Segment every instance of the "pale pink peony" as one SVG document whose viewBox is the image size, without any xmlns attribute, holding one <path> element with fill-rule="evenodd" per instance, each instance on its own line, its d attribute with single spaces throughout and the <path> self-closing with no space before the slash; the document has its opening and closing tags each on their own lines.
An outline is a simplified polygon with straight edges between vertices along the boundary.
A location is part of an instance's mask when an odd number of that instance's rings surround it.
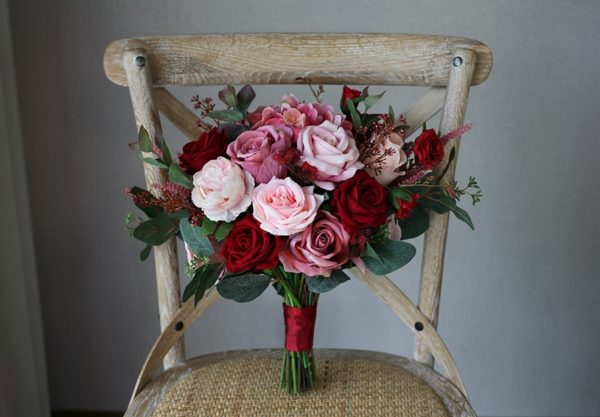
<svg viewBox="0 0 600 417">
<path fill-rule="evenodd" d="M 286 167 L 274 160 L 273 157 L 276 153 L 287 150 L 291 147 L 291 139 L 287 132 L 277 129 L 272 126 L 264 126 L 256 129 L 243 132 L 232 142 L 227 146 L 227 153 L 234 162 L 239 165 L 251 174 L 255 179 L 257 183 L 266 183 L 273 177 L 283 178 L 287 172 Z"/>
<path fill-rule="evenodd" d="M 318 169 L 315 184 L 326 190 L 333 190 L 335 187 L 334 183 L 342 182 L 352 177 L 358 169 L 362 168 L 363 164 L 358 161 L 359 153 L 354 140 L 344 128 L 338 126 L 326 120 L 320 126 L 310 126 L 302 130 L 298 138 L 297 146 L 301 154 L 301 163 L 305 162 Z"/>
<path fill-rule="evenodd" d="M 385 138 L 380 148 L 380 153 L 376 155 L 372 158 L 376 158 L 382 154 L 387 149 L 392 149 L 393 153 L 385 157 L 382 164 L 378 166 L 381 168 L 377 176 L 374 170 L 367 166 L 365 170 L 381 184 L 386 185 L 390 184 L 395 179 L 404 173 L 400 168 L 407 163 L 407 156 L 403 149 L 404 142 L 401 136 L 396 133 L 392 133 Z"/>
<path fill-rule="evenodd" d="M 254 181 L 251 174 L 223 156 L 207 162 L 202 169 L 194 174 L 193 179 L 192 201 L 197 207 L 201 208 L 206 216 L 213 221 L 222 221 L 231 222 L 248 208 L 252 200 L 251 195 L 254 188 Z"/>
<path fill-rule="evenodd" d="M 279 258 L 285 270 L 294 273 L 302 273 L 308 276 L 322 276 L 329 277 L 332 271 L 341 267 L 351 258 L 349 248 L 350 236 L 341 223 L 330 213 L 323 211 L 319 211 L 313 223 L 302 232 L 289 237 L 286 248 L 280 253 Z"/>
<path fill-rule="evenodd" d="M 259 222 L 262 229 L 274 235 L 288 236 L 302 231 L 312 223 L 316 215 L 318 208 L 325 199 L 322 195 L 314 194 L 312 186 L 302 187 L 288 177 L 284 179 L 273 178 L 267 184 L 261 184 L 255 188 L 252 195 L 253 215 Z"/>
</svg>

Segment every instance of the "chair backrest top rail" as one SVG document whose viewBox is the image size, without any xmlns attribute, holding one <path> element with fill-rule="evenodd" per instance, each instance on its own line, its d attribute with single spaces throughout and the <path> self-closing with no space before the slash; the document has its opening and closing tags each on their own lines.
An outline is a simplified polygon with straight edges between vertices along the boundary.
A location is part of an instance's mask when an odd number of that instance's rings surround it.
<svg viewBox="0 0 600 417">
<path fill-rule="evenodd" d="M 250 34 L 215 34 L 158 36 L 123 39 L 111 43 L 105 51 L 104 68 L 109 79 L 117 84 L 127 86 L 127 79 L 123 63 L 124 51 L 138 50 L 148 56 L 154 85 L 211 85 L 251 83 L 256 84 L 294 84 L 300 76 L 315 84 L 363 84 L 386 85 L 445 86 L 448 81 L 451 61 L 456 48 L 466 48 L 474 50 L 477 56 L 472 85 L 479 84 L 487 78 L 492 66 L 492 55 L 490 49 L 479 41 L 459 37 L 428 35 L 389 34 L 330 34 L 254 33 Z"/>
</svg>

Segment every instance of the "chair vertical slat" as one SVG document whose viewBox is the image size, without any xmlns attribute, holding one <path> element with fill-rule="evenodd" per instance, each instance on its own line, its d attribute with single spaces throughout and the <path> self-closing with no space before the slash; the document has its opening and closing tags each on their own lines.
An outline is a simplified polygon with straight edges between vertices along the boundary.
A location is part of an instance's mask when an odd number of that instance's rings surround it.
<svg viewBox="0 0 600 417">
<path fill-rule="evenodd" d="M 135 117 L 138 128 L 143 125 L 148 132 L 153 141 L 162 135 L 161 125 L 158 110 L 153 97 L 153 86 L 148 59 L 143 50 L 129 50 L 124 52 L 123 58 Z M 181 306 L 176 242 L 173 238 L 162 245 L 154 247 L 154 252 L 161 330 L 165 328 Z M 159 197 L 161 192 L 151 185 L 166 182 L 165 171 L 148 164 L 143 164 L 144 168 L 146 184 L 149 190 Z M 163 362 L 165 369 L 169 368 L 183 361 L 185 356 L 183 340 L 180 340 L 165 357 Z M 142 154 L 147 157 L 151 154 Z"/>
<path fill-rule="evenodd" d="M 430 216 L 430 226 L 425 234 L 418 307 L 428 318 L 433 326 L 437 326 L 446 242 L 448 229 L 449 213 L 440 215 L 432 212 Z M 440 130 L 442 135 L 452 131 L 462 126 L 464 122 L 464 116 L 476 61 L 476 53 L 469 49 L 458 47 L 455 51 L 446 92 L 446 98 L 440 124 Z M 443 179 L 452 180 L 455 174 L 460 138 L 455 138 L 446 145 L 444 160 L 439 164 L 438 175 L 440 169 L 446 166 L 451 148 L 455 147 L 456 155 Z M 433 357 L 418 333 L 415 339 L 414 359 L 433 367 Z"/>
</svg>

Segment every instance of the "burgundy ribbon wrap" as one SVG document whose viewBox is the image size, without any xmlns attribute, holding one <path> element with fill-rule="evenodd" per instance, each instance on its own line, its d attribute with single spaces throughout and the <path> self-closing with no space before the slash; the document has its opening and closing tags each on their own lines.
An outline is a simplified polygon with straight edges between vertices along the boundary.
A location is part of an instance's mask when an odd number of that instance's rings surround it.
<svg viewBox="0 0 600 417">
<path fill-rule="evenodd" d="M 293 307 L 283 304 L 283 311 L 285 326 L 285 350 L 294 352 L 309 351 L 313 348 L 313 340 L 316 317 L 316 305 L 305 307 Z"/>
</svg>

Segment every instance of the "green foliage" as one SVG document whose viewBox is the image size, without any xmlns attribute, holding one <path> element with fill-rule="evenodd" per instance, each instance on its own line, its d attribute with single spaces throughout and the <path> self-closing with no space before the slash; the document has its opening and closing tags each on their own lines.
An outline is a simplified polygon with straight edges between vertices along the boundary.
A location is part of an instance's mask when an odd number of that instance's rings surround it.
<svg viewBox="0 0 600 417">
<path fill-rule="evenodd" d="M 150 219 L 141 223 L 135 229 L 133 233 L 133 237 L 151 246 L 157 246 L 165 242 L 172 237 L 178 232 L 178 222 L 165 213 L 161 212 Z"/>
<path fill-rule="evenodd" d="M 201 236 L 206 236 L 213 233 L 218 225 L 218 222 L 215 222 L 205 216 L 203 219 L 203 221 L 199 232 Z"/>
<path fill-rule="evenodd" d="M 332 276 L 326 277 L 322 276 L 306 277 L 306 283 L 310 291 L 316 293 L 324 293 L 330 291 L 339 285 L 349 280 L 349 277 L 341 270 L 334 270 L 331 275 Z"/>
<path fill-rule="evenodd" d="M 140 148 L 141 151 L 146 152 L 153 152 L 152 140 L 150 138 L 148 131 L 142 126 L 141 125 L 138 134 L 138 144 Z"/>
<path fill-rule="evenodd" d="M 152 158 L 147 157 L 149 158 L 142 158 L 142 159 L 144 162 L 149 164 L 163 169 L 167 169 L 170 168 L 158 159 Z"/>
<path fill-rule="evenodd" d="M 235 122 L 240 121 L 244 119 L 244 114 L 236 109 L 229 109 L 227 110 L 216 110 L 209 113 L 208 116 L 216 120 L 227 122 Z"/>
<path fill-rule="evenodd" d="M 226 87 L 218 92 L 218 96 L 220 100 L 224 102 L 227 106 L 229 108 L 236 108 L 238 103 L 236 95 L 235 89 L 232 85 L 227 85 Z"/>
<path fill-rule="evenodd" d="M 432 210 L 439 214 L 443 214 L 452 211 L 456 218 L 464 222 L 474 231 L 474 225 L 468 213 L 457 205 L 455 200 L 443 194 L 435 194 L 419 200 L 419 204 L 424 207 Z"/>
<path fill-rule="evenodd" d="M 138 208 L 144 212 L 148 217 L 154 217 L 159 213 L 165 211 L 161 206 L 157 204 L 155 205 L 143 206 L 134 199 L 134 202 Z M 148 191 L 136 186 L 135 186 L 130 189 L 130 193 L 135 196 L 139 196 L 143 193 L 148 193 Z"/>
<path fill-rule="evenodd" d="M 170 151 L 167 145 L 166 141 L 162 136 L 158 136 L 156 139 L 156 144 L 162 153 L 162 161 L 163 161 L 165 165 L 170 166 L 173 162 Z"/>
<path fill-rule="evenodd" d="M 187 174 L 183 172 L 177 164 L 172 164 L 169 168 L 168 175 L 169 181 L 179 184 L 188 189 L 193 189 L 193 184 L 190 178 Z"/>
<path fill-rule="evenodd" d="M 382 98 L 386 91 L 383 91 L 383 92 L 377 95 L 368 95 L 364 100 L 365 112 L 367 111 L 374 105 Z"/>
<path fill-rule="evenodd" d="M 346 105 L 351 117 L 354 128 L 355 129 L 359 129 L 362 125 L 361 119 L 359 114 L 357 111 L 353 101 L 349 98 L 347 98 L 346 101 Z"/>
<path fill-rule="evenodd" d="M 218 227 L 215 232 L 214 235 L 217 240 L 217 241 L 221 241 L 225 239 L 232 229 L 234 224 L 233 222 L 229 223 L 225 222 L 222 222 Z"/>
<path fill-rule="evenodd" d="M 202 235 L 200 231 L 201 227 L 192 226 L 186 217 L 179 222 L 179 229 L 183 239 L 187 244 L 190 250 L 195 254 L 204 257 L 210 256 L 215 252 L 208 238 Z"/>
<path fill-rule="evenodd" d="M 251 85 L 247 84 L 243 86 L 237 94 L 237 109 L 243 113 L 246 113 L 250 105 L 256 96 L 256 94 Z"/>
<path fill-rule="evenodd" d="M 416 254 L 416 248 L 407 242 L 385 239 L 371 243 L 371 247 L 378 256 L 379 259 L 369 256 L 364 256 L 363 259 L 368 269 L 376 275 L 384 275 L 392 272 L 406 265 Z"/>
<path fill-rule="evenodd" d="M 149 256 L 151 252 L 152 248 L 152 246 L 150 245 L 148 245 L 141 251 L 139 256 L 141 261 L 145 261 Z"/>
<path fill-rule="evenodd" d="M 402 236 L 402 240 L 411 239 L 419 236 L 425 232 L 429 227 L 429 215 L 425 209 L 418 205 L 414 208 L 410 217 L 406 219 L 399 221 L 399 225 L 401 229 Z"/>
<path fill-rule="evenodd" d="M 203 265 L 196 270 L 190 283 L 185 287 L 182 298 L 183 302 L 187 301 L 190 297 L 194 296 L 194 304 L 196 305 L 202 298 L 207 290 L 213 286 L 217 280 L 222 269 L 222 264 L 208 263 Z"/>
<path fill-rule="evenodd" d="M 217 285 L 217 290 L 222 297 L 228 299 L 238 302 L 248 302 L 255 299 L 264 292 L 269 285 L 271 279 L 268 275 L 249 273 L 248 274 L 229 276 L 221 280 Z"/>
</svg>

